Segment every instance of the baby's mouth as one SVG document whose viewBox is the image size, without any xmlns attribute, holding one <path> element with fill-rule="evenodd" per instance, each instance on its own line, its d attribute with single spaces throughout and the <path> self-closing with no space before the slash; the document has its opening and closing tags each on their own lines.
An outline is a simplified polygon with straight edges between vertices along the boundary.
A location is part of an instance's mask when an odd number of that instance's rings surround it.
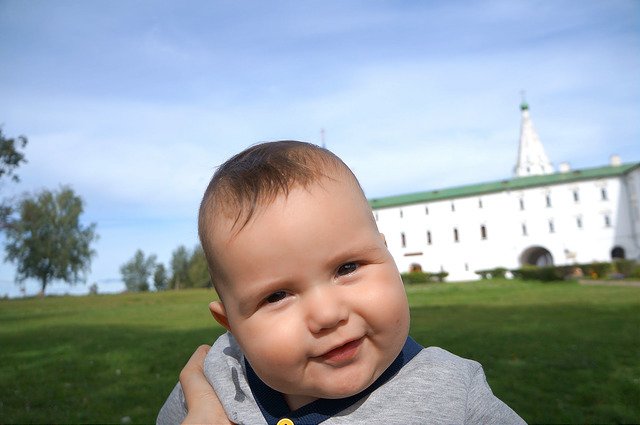
<svg viewBox="0 0 640 425">
<path fill-rule="evenodd" d="M 350 361 L 356 356 L 361 345 L 363 341 L 364 337 L 362 337 L 355 340 L 350 341 L 329 351 L 319 357 L 330 364 L 342 364 Z"/>
</svg>

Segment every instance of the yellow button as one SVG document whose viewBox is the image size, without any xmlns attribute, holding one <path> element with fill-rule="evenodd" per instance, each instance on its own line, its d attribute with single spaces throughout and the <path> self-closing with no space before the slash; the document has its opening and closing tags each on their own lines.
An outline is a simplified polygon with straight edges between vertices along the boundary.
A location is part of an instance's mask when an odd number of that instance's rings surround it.
<svg viewBox="0 0 640 425">
<path fill-rule="evenodd" d="M 295 425 L 293 421 L 292 420 L 287 418 L 282 418 L 284 419 L 280 419 L 277 423 L 277 425 Z"/>
</svg>

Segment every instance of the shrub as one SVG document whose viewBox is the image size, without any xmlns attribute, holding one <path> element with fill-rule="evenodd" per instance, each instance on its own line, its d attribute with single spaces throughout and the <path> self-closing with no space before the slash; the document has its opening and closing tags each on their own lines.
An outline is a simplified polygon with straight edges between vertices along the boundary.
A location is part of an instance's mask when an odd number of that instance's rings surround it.
<svg viewBox="0 0 640 425">
<path fill-rule="evenodd" d="M 402 273 L 401 276 L 402 280 L 405 285 L 409 284 L 426 283 L 430 281 L 430 274 L 423 272 L 416 271 L 412 272 Z"/>
<path fill-rule="evenodd" d="M 631 276 L 633 274 L 634 270 L 638 268 L 639 264 L 632 260 L 617 259 L 613 262 L 612 267 L 613 271 L 621 274 L 627 277 Z"/>
<path fill-rule="evenodd" d="M 488 270 L 479 270 L 474 272 L 479 275 L 482 280 L 485 280 L 489 278 L 490 276 L 490 271 Z"/>
<path fill-rule="evenodd" d="M 504 278 L 505 278 L 507 270 L 507 269 L 502 267 L 498 267 L 496 268 L 484 270 L 479 270 L 475 272 L 476 274 L 480 275 L 481 279 Z"/>
<path fill-rule="evenodd" d="M 587 264 L 582 264 L 578 266 L 583 270 L 584 276 L 594 279 L 602 278 L 606 276 L 611 269 L 611 264 L 603 262 L 598 263 L 598 262 Z"/>
<path fill-rule="evenodd" d="M 640 279 L 640 264 L 636 264 L 636 265 L 632 270 L 631 272 L 627 277 L 635 278 Z"/>
<path fill-rule="evenodd" d="M 443 271 L 433 274 L 437 279 L 438 282 L 444 282 L 445 278 L 448 276 L 448 272 Z"/>
<path fill-rule="evenodd" d="M 553 281 L 563 280 L 565 276 L 565 271 L 563 267 L 547 266 L 540 267 L 527 265 L 519 269 L 511 270 L 512 273 L 516 278 L 524 280 L 537 280 L 546 282 Z"/>
<path fill-rule="evenodd" d="M 539 279 L 542 281 L 553 281 L 564 280 L 565 275 L 563 269 L 558 267 L 552 266 L 539 267 Z"/>
<path fill-rule="evenodd" d="M 405 285 L 412 284 L 423 283 L 436 282 L 444 282 L 445 278 L 448 276 L 448 272 L 443 271 L 435 273 L 416 271 L 412 272 L 401 273 L 402 280 Z"/>
</svg>

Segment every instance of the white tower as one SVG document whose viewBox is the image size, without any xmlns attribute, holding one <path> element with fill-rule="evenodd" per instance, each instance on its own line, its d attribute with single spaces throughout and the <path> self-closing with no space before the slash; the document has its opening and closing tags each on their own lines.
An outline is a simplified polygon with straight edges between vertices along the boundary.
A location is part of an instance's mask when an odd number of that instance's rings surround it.
<svg viewBox="0 0 640 425">
<path fill-rule="evenodd" d="M 520 177 L 535 175 L 552 174 L 554 170 L 546 154 L 532 123 L 529 112 L 529 106 L 524 100 L 520 107 L 522 115 L 521 122 L 521 129 L 519 145 L 518 160 L 515 169 L 515 176 Z"/>
</svg>

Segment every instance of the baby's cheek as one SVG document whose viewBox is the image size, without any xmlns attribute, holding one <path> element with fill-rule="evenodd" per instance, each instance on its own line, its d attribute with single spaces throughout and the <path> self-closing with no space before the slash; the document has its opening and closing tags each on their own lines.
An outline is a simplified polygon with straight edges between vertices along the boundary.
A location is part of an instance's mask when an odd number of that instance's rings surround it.
<svg viewBox="0 0 640 425">
<path fill-rule="evenodd" d="M 285 370 L 289 368 L 294 367 L 295 363 L 300 361 L 303 337 L 296 337 L 297 333 L 291 324 L 287 323 L 275 323 L 255 333 L 249 349 L 245 351 L 250 361 L 253 360 L 257 367 L 264 370 L 264 374 L 269 374 L 273 372 L 279 373 L 281 369 Z"/>
<path fill-rule="evenodd" d="M 300 383 L 301 376 L 301 372 L 304 368 L 301 361 L 301 356 L 295 354 L 295 346 L 289 344 L 270 347 L 257 353 L 255 361 L 249 360 L 256 374 L 269 386 L 281 392 L 287 392 Z"/>
</svg>

